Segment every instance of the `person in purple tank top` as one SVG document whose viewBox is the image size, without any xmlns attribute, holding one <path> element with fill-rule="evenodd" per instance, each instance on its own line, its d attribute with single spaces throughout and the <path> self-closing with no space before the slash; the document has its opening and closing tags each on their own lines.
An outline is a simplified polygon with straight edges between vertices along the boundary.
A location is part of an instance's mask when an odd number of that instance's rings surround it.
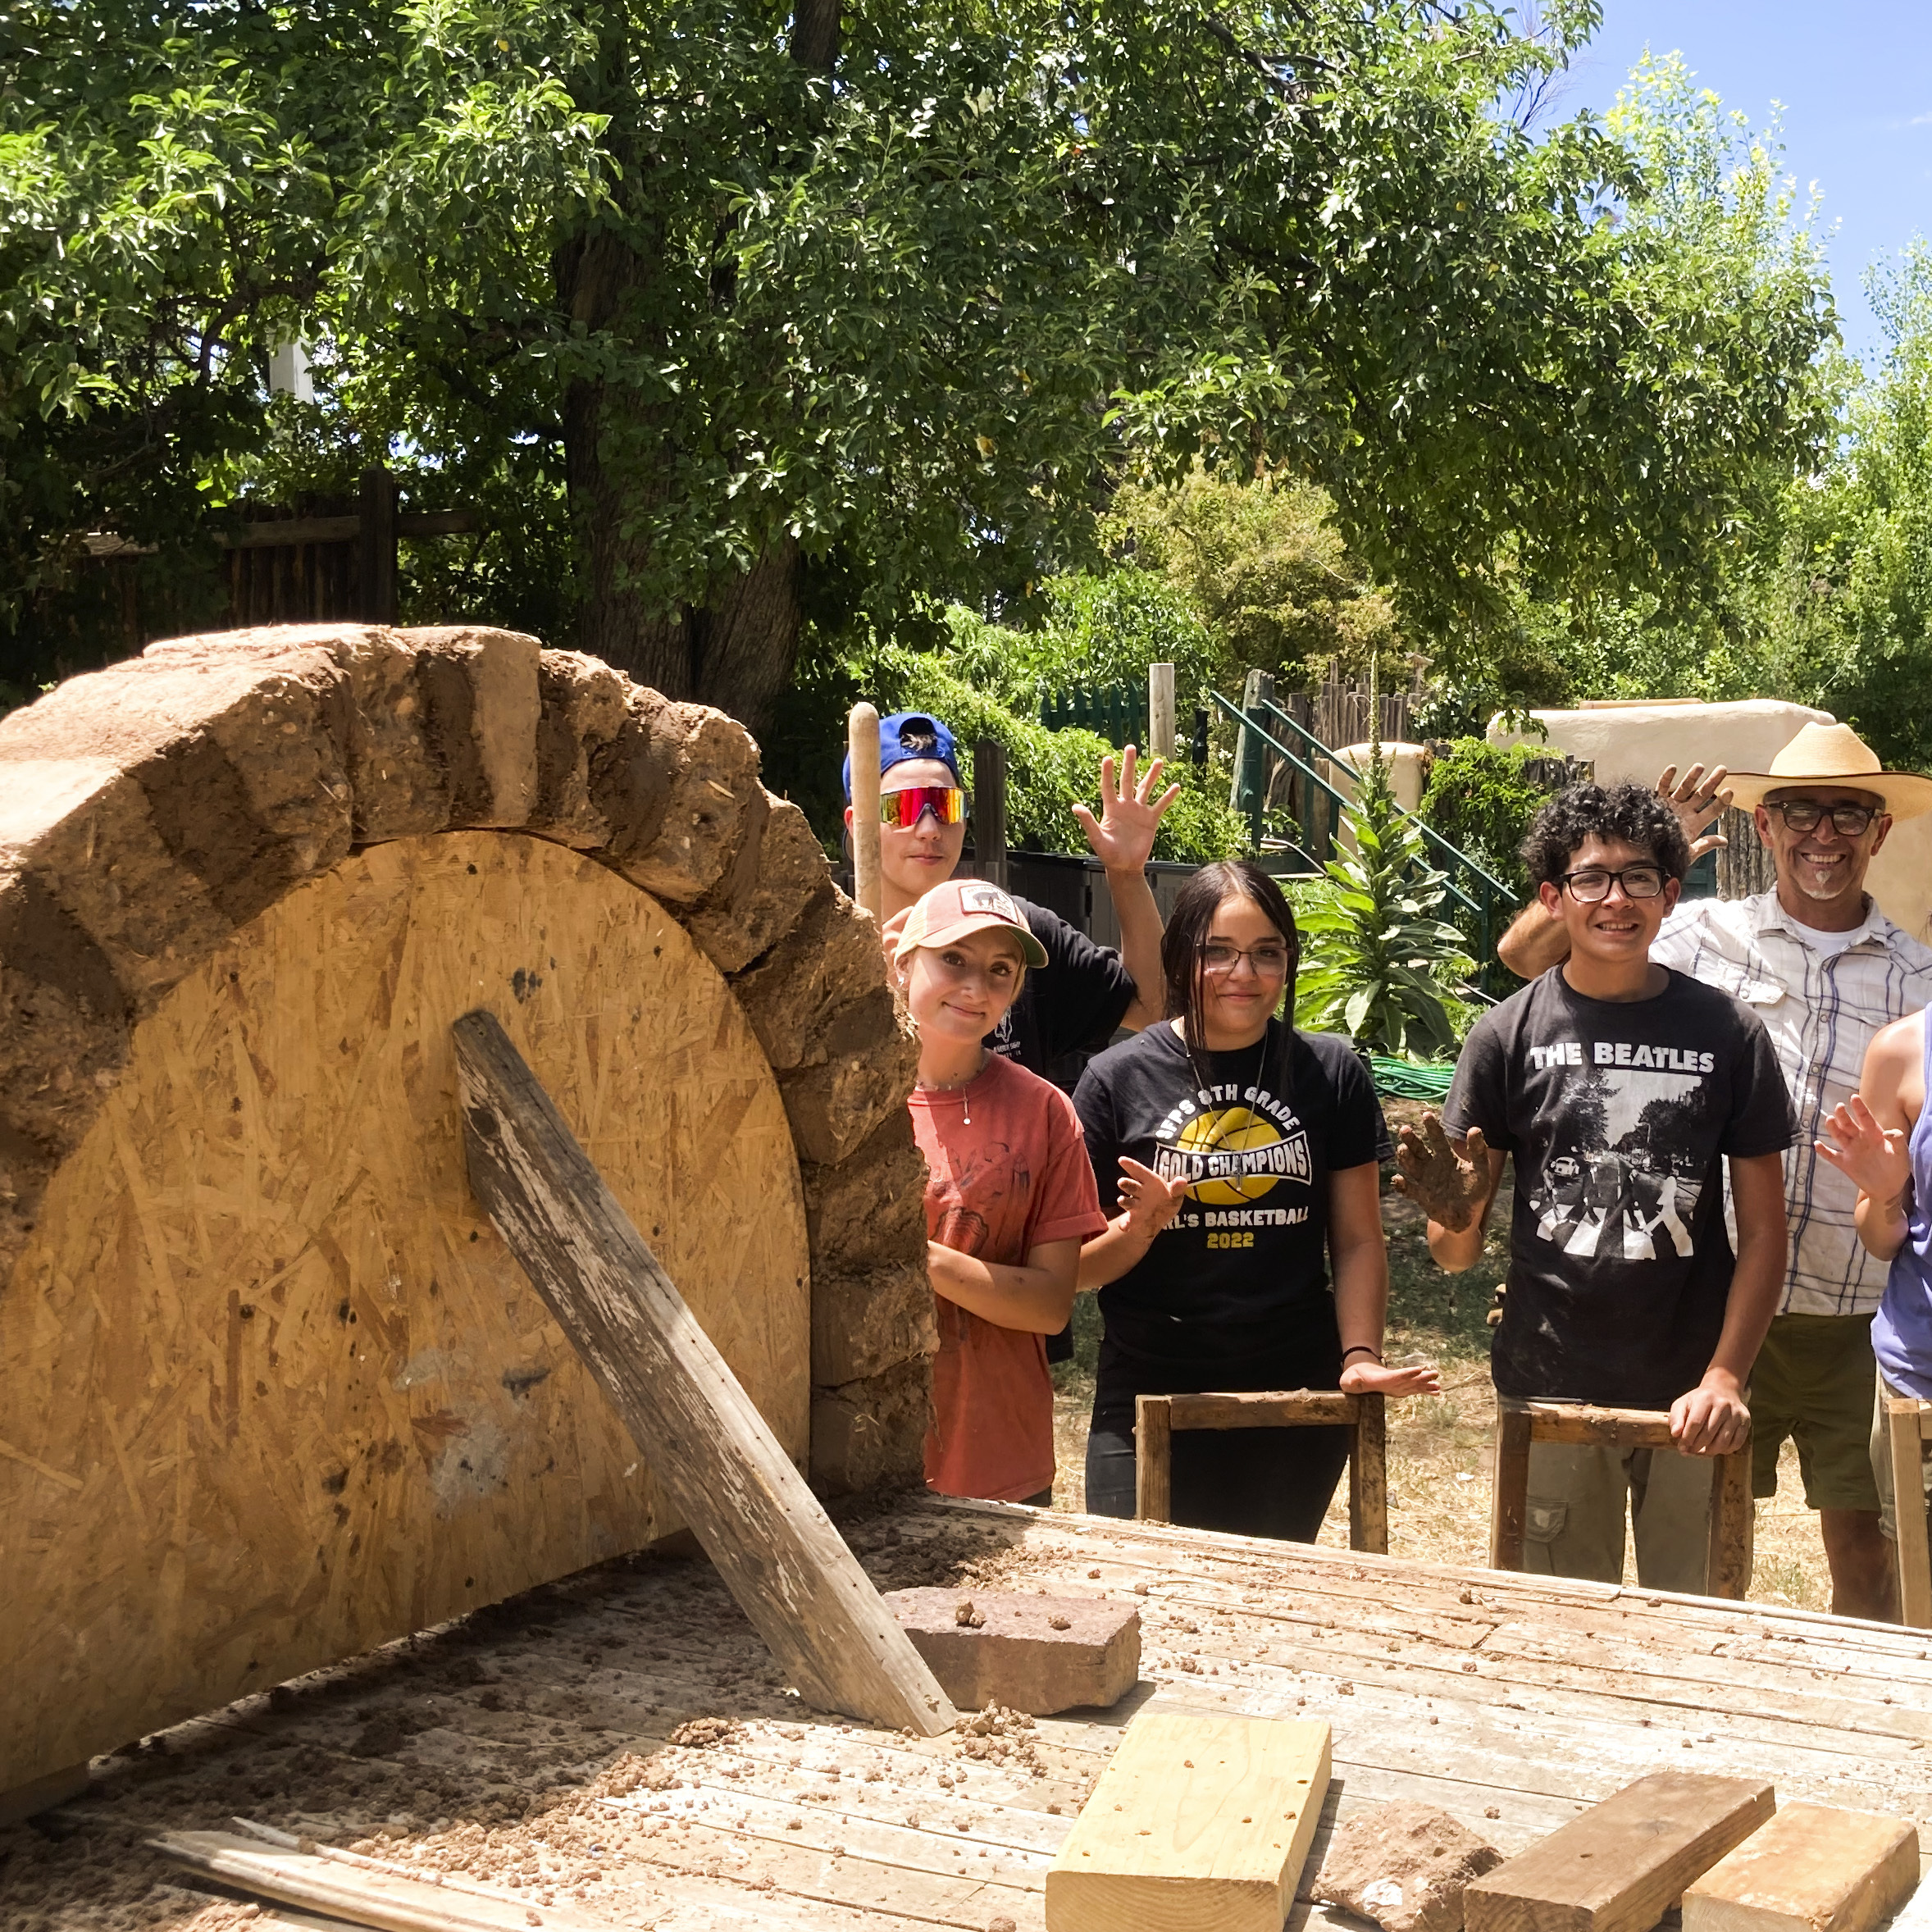
<svg viewBox="0 0 1932 1932">
<path fill-rule="evenodd" d="M 1857 1093 L 1827 1118 L 1817 1149 L 1820 1156 L 1852 1179 L 1860 1189 L 1854 1221 L 1860 1240 L 1870 1253 L 1890 1264 L 1888 1281 L 1870 1333 L 1880 1377 L 1870 1452 L 1879 1491 L 1884 1534 L 1895 1540 L 1895 1510 L 1889 1445 L 1883 1405 L 1887 1394 L 1932 1401 L 1932 1111 L 1925 1104 L 1932 1075 L 1932 1031 L 1923 1010 L 1881 1028 L 1868 1048 Z"/>
</svg>

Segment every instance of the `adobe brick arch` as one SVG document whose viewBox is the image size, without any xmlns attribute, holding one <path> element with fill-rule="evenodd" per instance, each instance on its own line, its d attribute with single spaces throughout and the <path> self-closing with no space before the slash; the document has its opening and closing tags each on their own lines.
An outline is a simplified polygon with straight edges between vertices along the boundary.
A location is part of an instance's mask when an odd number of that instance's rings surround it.
<svg viewBox="0 0 1932 1932">
<path fill-rule="evenodd" d="M 757 746 L 730 718 L 639 688 L 598 661 L 497 630 L 307 626 L 180 639 L 60 687 L 0 722 L 0 1509 L 58 1541 L 97 1511 L 134 1510 L 166 1446 L 41 1431 L 21 1377 L 65 1359 L 80 1388 L 115 1376 L 130 1357 L 121 1299 L 142 1276 L 150 1332 L 175 1290 L 162 1248 L 194 1243 L 198 1204 L 277 1181 L 288 1253 L 262 1215 L 258 1260 L 200 1326 L 172 1373 L 188 1408 L 178 1454 L 234 1461 L 254 1440 L 243 1424 L 257 1360 L 306 1361 L 303 1435 L 287 1451 L 349 1532 L 358 1484 L 388 1483 L 436 1516 L 433 1570 L 394 1582 L 390 1615 L 449 1615 L 477 1584 L 455 1505 L 504 1477 L 479 1407 L 396 1412 L 412 1378 L 457 1374 L 448 1349 L 417 1349 L 376 1388 L 354 1379 L 409 1324 L 382 1298 L 470 1294 L 486 1328 L 494 1302 L 462 1285 L 492 1238 L 485 1223 L 460 1237 L 447 1148 L 405 1186 L 392 1173 L 442 1131 L 440 1088 L 420 1118 L 357 1097 L 358 1055 L 390 1026 L 462 1003 L 492 1005 L 549 1054 L 582 1118 L 597 1113 L 617 1160 L 660 1176 L 653 1137 L 694 1133 L 676 1182 L 688 1200 L 638 1202 L 675 1251 L 704 1255 L 709 1215 L 731 1242 L 802 1241 L 809 1266 L 811 1472 L 828 1492 L 918 1480 L 933 1341 L 918 1158 L 903 1106 L 914 1054 L 895 1017 L 873 927 L 838 891 L 803 814 L 759 785 Z M 103 1572 L 88 1599 L 4 1640 L 9 1680 L 48 1684 L 42 1731 L 0 1755 L 43 1772 L 160 1723 L 317 1662 L 292 1638 L 179 1671 L 157 1652 L 155 1688 L 69 1724 L 59 1707 L 97 1646 L 148 1615 L 172 1556 L 161 1546 L 141 1575 Z M 507 1416 L 563 1391 L 575 1366 L 527 1310 L 515 1333 L 531 1359 L 462 1369 Z M 225 1465 L 203 1521 L 184 1502 L 180 1538 L 248 1544 L 279 1511 L 270 1443 L 258 1515 Z M 732 1301 L 734 1260 L 713 1247 L 693 1305 L 744 1325 L 757 1360 L 789 1346 Z M 553 1547 L 588 1561 L 654 1517 L 622 1498 Z M 440 1250 L 396 1203 L 442 1189 Z M 621 1493 L 609 1442 L 558 1447 Z M 675 1073 L 702 1090 L 675 1119 L 649 1113 Z M 421 1038 L 387 1041 L 390 1064 L 443 1050 L 442 1018 Z M 302 1266 L 313 1269 L 301 1322 L 277 1297 Z M 595 982 L 604 1017 L 582 1023 L 570 1002 Z M 304 1200 L 337 1202 L 329 1230 L 306 1224 Z M 202 1607 L 175 1606 L 191 1649 Z"/>
</svg>

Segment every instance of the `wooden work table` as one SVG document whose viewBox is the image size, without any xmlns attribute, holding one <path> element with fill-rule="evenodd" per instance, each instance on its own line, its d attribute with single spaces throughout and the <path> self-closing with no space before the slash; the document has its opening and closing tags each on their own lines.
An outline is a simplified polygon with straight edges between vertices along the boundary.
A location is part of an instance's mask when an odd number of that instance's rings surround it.
<svg viewBox="0 0 1932 1932">
<path fill-rule="evenodd" d="M 1007 1507 L 912 1499 L 847 1525 L 850 1542 L 882 1587 L 933 1583 L 1131 1598 L 1143 1611 L 1143 1684 L 1114 1711 L 932 1739 L 885 1734 L 806 1711 L 785 1693 L 763 1647 L 702 1560 L 642 1559 L 597 1571 L 176 1729 L 160 1752 L 99 1761 L 91 1792 L 57 1814 L 58 1843 L 21 1827 L 0 1836 L 0 1920 L 58 1908 L 62 1932 L 106 1929 L 131 1896 L 171 1906 L 152 1925 L 230 1924 L 142 1844 L 152 1831 L 217 1829 L 231 1813 L 343 1846 L 391 1816 L 402 1820 L 385 1857 L 550 1911 L 671 1932 L 713 1925 L 1040 1927 L 1045 1870 L 1123 1725 L 1147 1703 L 1324 1719 L 1333 1727 L 1333 1782 L 1306 1876 L 1313 1876 L 1335 1818 L 1397 1796 L 1435 1802 L 1512 1853 L 1643 1772 L 1665 1767 L 1767 1778 L 1779 1797 L 1910 1816 L 1932 1825 L 1932 1637 L 1799 1611 L 1710 1602 Z M 697 1748 L 668 1741 L 678 1725 L 703 1716 L 733 1720 L 724 1740 Z M 513 1889 L 507 1859 L 535 1852 Z"/>
</svg>

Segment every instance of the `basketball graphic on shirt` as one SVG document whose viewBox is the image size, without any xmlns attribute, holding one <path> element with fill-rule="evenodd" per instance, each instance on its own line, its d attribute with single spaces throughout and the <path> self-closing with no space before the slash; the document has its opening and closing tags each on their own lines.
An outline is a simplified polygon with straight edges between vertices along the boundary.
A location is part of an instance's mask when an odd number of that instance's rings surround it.
<svg viewBox="0 0 1932 1932">
<path fill-rule="evenodd" d="M 1178 1149 L 1189 1153 L 1235 1157 L 1280 1145 L 1284 1138 L 1276 1125 L 1244 1106 L 1237 1105 L 1202 1114 L 1184 1125 L 1178 1138 Z M 1233 1205 L 1259 1200 L 1272 1188 L 1281 1176 L 1260 1161 L 1225 1159 L 1211 1162 L 1210 1168 L 1227 1170 L 1216 1178 L 1204 1178 L 1192 1184 L 1187 1191 L 1193 1198 L 1206 1205 Z"/>
</svg>

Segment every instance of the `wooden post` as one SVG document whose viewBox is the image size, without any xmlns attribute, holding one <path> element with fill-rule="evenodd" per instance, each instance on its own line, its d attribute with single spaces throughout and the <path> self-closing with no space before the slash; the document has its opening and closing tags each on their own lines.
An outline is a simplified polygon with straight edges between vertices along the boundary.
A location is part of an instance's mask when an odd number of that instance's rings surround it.
<svg viewBox="0 0 1932 1932">
<path fill-rule="evenodd" d="M 1251 824 L 1258 828 L 1265 802 L 1267 770 L 1267 747 L 1255 730 L 1245 722 L 1238 732 L 1229 803 L 1232 809 L 1249 818 Z M 1251 716 L 1264 701 L 1272 701 L 1274 693 L 1274 675 L 1259 669 L 1251 669 L 1246 673 L 1242 695 L 1243 716 Z"/>
<path fill-rule="evenodd" d="M 1924 1406 L 1916 1399 L 1888 1396 L 1885 1401 L 1893 1475 L 1896 1538 L 1895 1550 L 1901 1624 L 1916 1629 L 1932 1629 L 1932 1554 L 1929 1554 L 1927 1520 L 1922 1473 Z"/>
<path fill-rule="evenodd" d="M 1350 1545 L 1352 1550 L 1381 1555 L 1388 1554 L 1388 1525 L 1386 1469 L 1386 1399 L 1378 1392 L 1355 1397 L 1356 1417 L 1349 1469 Z"/>
<path fill-rule="evenodd" d="M 1150 665 L 1148 673 L 1148 749 L 1155 757 L 1170 761 L 1176 754 L 1176 666 L 1171 663 L 1159 663 Z"/>
<path fill-rule="evenodd" d="M 975 743 L 973 794 L 975 868 L 978 877 L 1005 889 L 1008 873 L 1006 822 L 1007 759 L 1005 746 L 994 739 L 982 739 Z"/>
<path fill-rule="evenodd" d="M 1490 1567 L 1499 1570 L 1520 1570 L 1523 1565 L 1532 1419 L 1526 1407 L 1499 1397 L 1493 1481 Z"/>
<path fill-rule="evenodd" d="M 879 716 L 873 705 L 863 702 L 851 707 L 848 724 L 848 743 L 851 782 L 852 833 L 854 900 L 882 925 L 882 887 L 880 870 L 881 838 Z"/>
<path fill-rule="evenodd" d="M 480 1203 L 627 1426 L 672 1503 L 689 1524 L 738 1602 L 808 1703 L 933 1736 L 952 1727 L 954 1709 L 818 1502 L 493 1014 L 477 1009 L 453 1024 L 470 1182 Z"/>
<path fill-rule="evenodd" d="M 397 620 L 397 523 L 395 483 L 385 467 L 379 462 L 364 470 L 360 482 L 359 558 L 359 598 L 363 622 L 392 626 Z"/>
<path fill-rule="evenodd" d="M 1171 1427 L 1172 1397 L 1141 1395 L 1136 1398 L 1136 1515 L 1139 1520 L 1165 1523 L 1171 1516 Z"/>
</svg>

